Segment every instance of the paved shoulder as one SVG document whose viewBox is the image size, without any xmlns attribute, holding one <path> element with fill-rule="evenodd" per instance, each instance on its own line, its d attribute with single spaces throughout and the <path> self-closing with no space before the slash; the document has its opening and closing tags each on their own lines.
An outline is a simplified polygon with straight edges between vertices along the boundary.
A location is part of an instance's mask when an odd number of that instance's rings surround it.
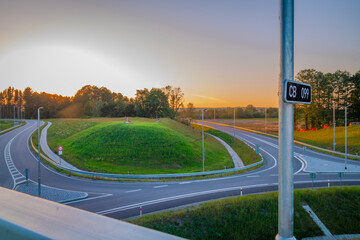
<svg viewBox="0 0 360 240">
<path fill-rule="evenodd" d="M 40 143 L 42 150 L 48 157 L 61 166 L 72 170 L 80 170 L 75 167 L 67 162 L 59 156 L 53 152 L 50 148 L 47 143 L 47 131 L 50 126 L 51 126 L 51 122 L 48 122 L 47 126 L 43 128 L 40 139 Z"/>
<path fill-rule="evenodd" d="M 211 136 L 218 140 L 221 144 L 225 146 L 225 147 L 228 151 L 231 156 L 234 163 L 235 168 L 245 167 L 241 159 L 235 151 L 224 141 L 218 137 L 217 137 L 213 135 L 209 134 Z"/>
</svg>

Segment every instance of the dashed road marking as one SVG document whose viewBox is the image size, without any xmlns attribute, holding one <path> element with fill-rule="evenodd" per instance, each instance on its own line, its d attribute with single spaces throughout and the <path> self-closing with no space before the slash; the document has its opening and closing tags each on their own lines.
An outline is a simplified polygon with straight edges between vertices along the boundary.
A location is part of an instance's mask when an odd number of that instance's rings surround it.
<svg viewBox="0 0 360 240">
<path fill-rule="evenodd" d="M 154 188 L 161 188 L 169 186 L 167 185 L 161 185 L 157 186 L 152 187 Z"/>
<path fill-rule="evenodd" d="M 126 191 L 126 193 L 129 193 L 141 191 L 143 189 L 136 189 L 134 190 Z"/>
<path fill-rule="evenodd" d="M 192 182 L 190 182 L 181 182 L 178 184 L 188 184 Z"/>
</svg>

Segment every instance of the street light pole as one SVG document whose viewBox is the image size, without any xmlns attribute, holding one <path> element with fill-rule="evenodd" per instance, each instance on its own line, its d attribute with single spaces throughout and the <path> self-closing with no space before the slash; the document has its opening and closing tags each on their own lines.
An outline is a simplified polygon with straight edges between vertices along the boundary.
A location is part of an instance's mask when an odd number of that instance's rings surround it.
<svg viewBox="0 0 360 240">
<path fill-rule="evenodd" d="M 205 154 L 204 139 L 204 111 L 208 110 L 207 109 L 203 109 L 201 110 L 202 114 L 202 145 L 203 161 L 203 171 L 204 173 L 205 159 Z"/>
<path fill-rule="evenodd" d="M 335 101 L 333 101 L 333 151 L 335 151 L 336 142 L 335 141 L 335 129 L 336 125 L 335 120 Z"/>
<path fill-rule="evenodd" d="M 14 110 L 13 119 L 13 126 L 15 126 L 15 104 L 13 108 L 14 109 L 13 112 Z"/>
<path fill-rule="evenodd" d="M 38 110 L 38 197 L 41 197 L 41 185 L 40 168 L 40 110 L 44 108 L 43 107 L 39 107 Z"/>
<path fill-rule="evenodd" d="M 345 170 L 347 170 L 347 108 L 352 106 L 350 105 L 346 105 L 348 106 L 338 106 L 340 107 L 344 107 L 345 109 Z"/>
<path fill-rule="evenodd" d="M 279 0 L 280 6 L 279 12 L 280 40 L 280 62 L 279 87 L 279 166 L 279 175 L 278 214 L 278 233 L 276 237 L 277 240 L 285 240 L 295 239 L 293 231 L 294 225 L 294 196 L 293 173 L 293 153 L 294 131 L 294 107 L 292 103 L 287 103 L 283 100 L 285 85 L 285 80 L 293 80 L 294 76 L 294 0 Z"/>
<path fill-rule="evenodd" d="M 234 137 L 233 135 L 234 139 L 234 145 L 235 143 L 235 114 L 236 108 L 234 108 L 234 135 L 233 133 Z"/>
<path fill-rule="evenodd" d="M 265 134 L 267 131 L 267 115 L 266 106 L 265 109 Z"/>
</svg>

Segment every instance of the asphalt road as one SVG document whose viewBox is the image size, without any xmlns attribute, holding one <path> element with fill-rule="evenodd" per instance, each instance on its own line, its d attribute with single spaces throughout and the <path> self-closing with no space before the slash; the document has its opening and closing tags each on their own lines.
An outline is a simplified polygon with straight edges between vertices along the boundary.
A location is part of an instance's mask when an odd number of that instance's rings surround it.
<svg viewBox="0 0 360 240">
<path fill-rule="evenodd" d="M 127 218 L 139 215 L 140 206 L 144 214 L 189 204 L 232 196 L 239 196 L 242 188 L 243 195 L 277 190 L 278 180 L 278 144 L 276 139 L 236 129 L 236 137 L 254 146 L 260 143 L 260 150 L 264 158 L 264 165 L 252 172 L 221 178 L 216 178 L 190 181 L 160 182 L 117 182 L 83 179 L 58 173 L 44 165 L 41 166 L 41 183 L 53 187 L 70 190 L 85 192 L 89 194 L 88 198 L 68 203 L 67 205 L 119 219 Z M 0 151 L 5 154 L 0 154 L 0 186 L 13 189 L 16 181 L 22 181 L 20 173 L 24 174 L 25 168 L 29 169 L 29 177 L 36 183 L 38 178 L 37 160 L 28 147 L 28 139 L 36 128 L 36 121 L 27 121 L 26 125 L 0 136 Z M 339 166 L 344 163 L 344 159 L 308 150 L 304 151 L 302 147 L 294 145 L 294 155 L 297 157 L 317 159 L 327 163 L 317 166 L 321 172 L 331 168 L 335 173 L 319 173 L 313 183 L 315 187 L 323 187 L 328 185 L 329 179 L 331 186 L 341 185 L 360 185 L 360 173 L 345 173 L 344 177 L 340 179 L 337 172 L 344 171 L 343 167 L 334 168 L 331 163 L 335 163 Z M 312 181 L 308 173 L 303 171 L 308 167 L 305 161 L 294 158 L 294 188 L 308 188 L 312 186 Z M 233 128 L 208 124 L 225 132 L 233 133 Z M 349 166 L 360 167 L 360 161 L 348 161 Z M 8 167 L 9 158 L 15 166 Z"/>
</svg>

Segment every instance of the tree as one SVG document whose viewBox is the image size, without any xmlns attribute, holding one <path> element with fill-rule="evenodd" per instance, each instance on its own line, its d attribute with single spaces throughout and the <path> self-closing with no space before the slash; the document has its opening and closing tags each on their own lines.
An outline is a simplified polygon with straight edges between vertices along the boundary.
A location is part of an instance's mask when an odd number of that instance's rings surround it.
<svg viewBox="0 0 360 240">
<path fill-rule="evenodd" d="M 187 104 L 187 111 L 186 109 L 187 113 L 187 118 L 191 121 L 194 117 L 195 112 L 194 111 L 194 104 L 190 102 Z"/>
<path fill-rule="evenodd" d="M 177 114 L 180 107 L 184 107 L 183 102 L 184 104 L 184 94 L 180 88 L 181 87 L 173 87 L 169 85 L 163 88 L 162 89 L 162 90 L 165 94 L 167 98 L 170 109 L 172 109 L 173 112 L 171 117 L 174 118 Z"/>
<path fill-rule="evenodd" d="M 353 85 L 353 88 L 350 94 L 350 96 L 348 100 L 348 102 L 351 106 L 349 109 L 349 120 L 350 122 L 354 121 L 356 122 L 360 122 L 360 71 L 357 72 L 357 73 L 352 76 L 350 80 Z"/>
<path fill-rule="evenodd" d="M 151 117 L 155 118 L 160 117 L 164 117 L 168 116 L 169 112 L 169 105 L 167 99 L 167 98 L 161 89 L 159 89 L 153 88 L 147 96 L 144 102 L 145 109 L 145 116 L 147 117 Z"/>
</svg>

